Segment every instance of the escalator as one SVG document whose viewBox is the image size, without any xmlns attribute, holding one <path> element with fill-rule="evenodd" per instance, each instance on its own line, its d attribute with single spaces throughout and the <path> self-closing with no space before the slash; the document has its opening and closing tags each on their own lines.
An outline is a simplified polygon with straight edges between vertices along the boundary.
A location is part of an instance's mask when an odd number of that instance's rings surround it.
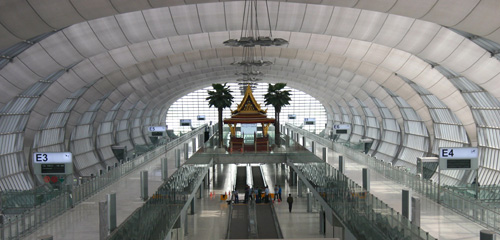
<svg viewBox="0 0 500 240">
<path fill-rule="evenodd" d="M 253 187 L 254 189 L 259 188 L 265 188 L 263 178 L 260 166 L 253 166 L 252 169 L 253 183 Z"/>
<path fill-rule="evenodd" d="M 246 166 L 239 166 L 241 167 L 237 167 L 237 172 L 235 189 L 238 190 L 239 193 L 243 193 L 245 192 L 245 188 L 247 184 L 246 178 L 247 180 L 246 167 Z"/>
</svg>

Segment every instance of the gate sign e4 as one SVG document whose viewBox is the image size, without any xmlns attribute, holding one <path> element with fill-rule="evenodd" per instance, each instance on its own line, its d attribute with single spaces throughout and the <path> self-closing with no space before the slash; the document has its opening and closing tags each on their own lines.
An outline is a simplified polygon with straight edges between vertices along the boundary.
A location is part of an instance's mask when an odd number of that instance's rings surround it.
<svg viewBox="0 0 500 240">
<path fill-rule="evenodd" d="M 452 147 L 448 148 L 444 147 L 439 149 L 439 162 L 440 170 L 449 170 L 453 169 L 458 170 L 474 170 L 478 168 L 478 148 L 456 148 Z"/>
</svg>

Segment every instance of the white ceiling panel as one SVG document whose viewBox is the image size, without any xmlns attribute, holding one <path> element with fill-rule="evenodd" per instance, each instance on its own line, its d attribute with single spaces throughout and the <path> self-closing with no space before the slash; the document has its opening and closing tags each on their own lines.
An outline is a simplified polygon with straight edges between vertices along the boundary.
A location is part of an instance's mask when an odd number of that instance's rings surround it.
<svg viewBox="0 0 500 240">
<path fill-rule="evenodd" d="M 372 74 L 370 77 L 370 79 L 377 82 L 378 83 L 382 83 L 384 82 L 390 77 L 394 74 L 393 72 L 388 70 L 384 68 L 378 67 Z"/>
<path fill-rule="evenodd" d="M 32 72 L 27 66 L 18 61 L 14 61 L 14 64 L 9 64 L 3 68 L 0 72 L 0 76 L 1 76 L 12 84 L 21 89 L 25 89 L 41 79 L 41 77 Z"/>
<path fill-rule="evenodd" d="M 282 31 L 299 31 L 302 26 L 306 8 L 307 4 L 295 4 L 280 2 L 279 6 L 278 19 L 276 25 L 276 29 Z"/>
<path fill-rule="evenodd" d="M 109 53 L 114 61 L 119 67 L 120 68 L 125 68 L 137 63 L 137 61 L 134 57 L 130 51 L 131 50 L 127 47 L 123 47 L 115 49 L 109 51 Z"/>
<path fill-rule="evenodd" d="M 213 33 L 209 33 L 208 39 L 210 42 L 212 48 L 217 48 L 228 47 L 222 43 L 230 38 L 227 32 L 211 32 Z"/>
<path fill-rule="evenodd" d="M 15 36 L 4 27 L 0 24 L 0 36 L 3 36 L 1 37 L 0 38 L 0 46 L 4 46 L 5 47 L 15 43 L 21 41 L 21 39 Z M 2 48 L 3 47 L 0 47 L 0 51 Z"/>
<path fill-rule="evenodd" d="M 311 57 L 312 59 L 313 52 L 302 49 L 299 49 L 297 53 L 297 54 L 296 58 L 304 61 L 310 61 Z"/>
<path fill-rule="evenodd" d="M 341 68 L 343 64 L 346 60 L 348 58 L 346 58 L 342 56 L 335 56 L 331 55 L 326 64 L 327 65 L 334 67 Z"/>
<path fill-rule="evenodd" d="M 142 12 L 138 11 L 139 12 L 134 12 L 116 15 L 116 19 L 121 29 L 125 34 L 126 38 L 132 43 L 136 43 L 144 41 L 151 40 L 153 37 L 150 30 L 147 25 Z"/>
<path fill-rule="evenodd" d="M 1 25 L 9 30 L 9 32 L 18 37 L 23 39 L 27 39 L 31 38 L 36 35 L 54 30 L 54 27 L 48 26 L 39 16 L 32 8 L 27 1 L 10 0 L 6 0 L 1 3 L 0 12 L 0 21 Z"/>
<path fill-rule="evenodd" d="M 90 26 L 87 22 L 82 22 L 84 23 L 77 24 L 63 30 L 64 34 L 69 40 L 74 47 L 76 48 L 79 53 L 86 57 L 90 57 L 94 55 L 98 54 L 106 50 L 93 31 Z"/>
<path fill-rule="evenodd" d="M 356 8 L 365 9 L 369 9 L 375 11 L 382 12 L 386 12 L 392 8 L 397 1 L 398 0 L 359 0 L 354 7 Z"/>
<path fill-rule="evenodd" d="M 363 10 L 359 16 L 353 29 L 349 37 L 356 39 L 370 41 L 374 39 L 379 32 L 385 21 L 388 15 L 384 13 Z"/>
<path fill-rule="evenodd" d="M 77 9 L 78 13 L 86 19 L 89 20 L 97 18 L 104 16 L 109 16 L 114 15 L 118 13 L 109 0 L 88 0 L 84 1 L 76 0 L 70 0 L 72 5 Z"/>
<path fill-rule="evenodd" d="M 349 58 L 351 58 L 358 59 L 358 60 L 363 58 L 373 43 L 369 42 L 355 40 L 352 40 L 351 43 L 348 48 L 344 55 Z"/>
<path fill-rule="evenodd" d="M 171 7 L 170 12 L 177 31 L 179 35 L 198 33 L 202 31 L 200 24 L 200 20 L 197 11 L 197 5 L 185 5 L 183 6 L 179 6 Z"/>
<path fill-rule="evenodd" d="M 294 48 L 303 49 L 307 48 L 311 34 L 306 33 L 292 32 L 289 41 L 288 48 Z"/>
<path fill-rule="evenodd" d="M 423 50 L 435 36 L 441 28 L 441 26 L 432 23 L 416 20 L 412 25 L 410 29 L 402 41 L 398 44 L 397 48 L 406 51 L 416 54 Z"/>
<path fill-rule="evenodd" d="M 72 69 L 78 76 L 80 78 L 86 82 L 91 82 L 101 77 L 103 73 L 100 73 L 92 62 L 88 59 L 87 59 L 74 66 Z"/>
<path fill-rule="evenodd" d="M 189 51 L 193 50 L 188 36 L 184 35 L 182 36 L 174 36 L 169 38 L 169 41 L 171 46 L 175 53 L 181 53 L 185 51 Z"/>
<path fill-rule="evenodd" d="M 464 38 L 457 34 L 448 30 L 449 29 L 442 28 L 438 33 L 423 51 L 418 55 L 424 59 L 428 59 L 434 62 L 441 63 L 445 59 L 450 56 L 452 52 L 456 50 L 456 49 L 464 40 Z"/>
<path fill-rule="evenodd" d="M 225 24 L 227 28 L 228 31 L 237 31 L 235 30 L 241 31 L 242 27 L 242 21 L 244 5 L 244 1 L 236 1 L 232 2 L 224 2 L 223 8 L 225 12 L 225 19 L 226 23 Z M 238 33 L 238 37 L 239 39 L 239 35 Z"/>
<path fill-rule="evenodd" d="M 64 66 L 68 66 L 77 62 L 82 61 L 83 57 L 73 46 L 68 40 L 62 32 L 59 32 L 54 34 L 49 37 L 44 41 L 40 42 L 40 43 L 45 50 L 59 65 Z"/>
<path fill-rule="evenodd" d="M 68 0 L 28 0 L 30 5 L 44 21 L 48 23 L 51 27 L 59 29 L 75 23 L 85 21 L 78 13 L 72 5 Z"/>
<path fill-rule="evenodd" d="M 0 87 L 0 108 L 1 110 L 4 106 L 6 104 L 13 98 L 18 95 L 21 91 L 21 89 L 20 89 L 14 85 L 13 85 L 8 81 L 1 76 L 0 77 L 0 85 L 3 87 Z"/>
<path fill-rule="evenodd" d="M 35 44 L 26 51 L 19 55 L 18 57 L 20 61 L 27 66 L 36 74 L 41 77 L 45 77 L 56 71 L 61 69 L 61 66 L 50 57 L 43 47 L 40 46 L 40 44 Z"/>
<path fill-rule="evenodd" d="M 326 50 L 325 51 L 326 53 L 330 53 L 338 55 L 344 55 L 351 43 L 352 39 L 346 38 L 336 37 L 332 37 Z"/>
<path fill-rule="evenodd" d="M 442 74 L 440 74 L 438 70 L 432 69 L 429 65 L 423 72 L 416 77 L 412 79 L 409 80 L 411 80 L 422 87 L 429 89 L 430 88 L 435 85 L 444 78 Z M 448 81 L 445 77 L 444 81 Z M 433 93 L 437 96 L 440 96 L 435 93 Z"/>
<path fill-rule="evenodd" d="M 152 59 L 156 57 L 152 51 L 152 50 L 148 42 L 143 42 L 134 44 L 128 46 L 134 57 L 140 62 Z"/>
<path fill-rule="evenodd" d="M 118 69 L 119 69 L 119 67 L 116 62 L 114 62 L 113 58 L 106 52 L 107 53 L 100 54 L 90 58 L 89 59 L 92 63 L 98 70 L 98 71 L 104 75 L 105 75 Z"/>
<path fill-rule="evenodd" d="M 450 56 L 441 63 L 441 65 L 446 66 L 456 72 L 460 73 L 464 71 L 470 67 L 478 61 L 482 56 L 487 55 L 491 55 L 476 44 L 468 40 L 464 40 Z"/>
<path fill-rule="evenodd" d="M 100 42 L 109 50 L 123 46 L 128 45 L 129 43 L 121 29 L 118 24 L 115 17 L 111 15 L 111 17 L 100 18 L 95 20 L 89 21 L 89 23 L 93 31 L 97 36 Z"/>
<path fill-rule="evenodd" d="M 226 30 L 226 21 L 224 17 L 224 3 L 211 3 L 209 4 L 201 4 L 197 5 L 197 8 L 200 19 L 201 26 L 203 32 L 210 32 L 221 31 Z"/>
<path fill-rule="evenodd" d="M 427 68 L 430 67 L 429 64 L 423 61 L 419 58 L 415 56 L 412 55 L 407 61 L 403 63 L 404 65 L 399 69 L 398 73 L 401 74 L 407 78 L 412 79 L 413 79 L 420 74 Z M 390 65 L 387 66 L 390 67 Z"/>
<path fill-rule="evenodd" d="M 486 1 L 481 1 L 475 6 L 473 11 L 466 16 L 466 18 L 453 27 L 462 30 L 469 31 L 473 31 L 477 35 L 481 36 L 490 34 L 495 31 L 499 29 L 500 25 L 500 19 L 498 16 L 500 9 L 500 2 L 495 0 L 484 0 Z"/>
<path fill-rule="evenodd" d="M 408 60 L 411 56 L 409 53 L 395 49 L 391 49 L 391 50 L 388 55 L 383 61 L 380 66 L 385 67 L 394 71 L 398 71 Z"/>
<path fill-rule="evenodd" d="M 58 83 L 70 92 L 74 92 L 81 88 L 81 87 L 86 85 L 87 83 L 83 81 L 82 80 L 75 72 L 73 67 L 73 69 L 62 75 L 57 81 L 57 83 Z"/>
<path fill-rule="evenodd" d="M 392 49 L 393 48 L 391 48 L 376 44 L 372 44 L 365 55 L 362 60 L 365 61 L 378 65 L 379 64 L 389 55 Z"/>
<path fill-rule="evenodd" d="M 309 50 L 322 52 L 325 51 L 332 37 L 330 36 L 324 35 L 312 34 L 309 40 L 309 42 L 307 48 Z"/>
<path fill-rule="evenodd" d="M 481 0 L 439 0 L 433 7 L 422 19 L 428 21 L 432 22 L 436 22 L 446 26 L 454 26 L 465 18 L 475 7 Z"/>
<path fill-rule="evenodd" d="M 500 74 L 500 69 L 499 62 L 496 58 L 491 58 L 489 54 L 485 54 L 472 66 L 468 69 L 462 72 L 463 76 L 475 81 L 475 82 L 480 84 L 490 80 Z"/>
<path fill-rule="evenodd" d="M 321 34 L 325 32 L 333 12 L 334 7 L 330 6 L 314 5 L 308 5 L 305 14 L 304 21 L 302 27 L 301 32 L 314 33 Z"/>
<path fill-rule="evenodd" d="M 209 39 L 210 39 L 208 33 L 202 33 L 198 34 L 193 34 L 188 36 L 193 50 L 199 50 L 211 48 L 210 42 Z"/>
<path fill-rule="evenodd" d="M 329 55 L 325 53 L 321 52 L 314 52 L 313 57 L 312 55 L 311 61 L 313 61 L 321 64 L 325 64 L 329 57 Z"/>
<path fill-rule="evenodd" d="M 155 38 L 163 38 L 178 35 L 177 31 L 174 25 L 170 12 L 170 8 L 159 8 L 153 9 L 143 11 L 144 18 L 145 18 L 148 26 L 152 33 Z"/>
<path fill-rule="evenodd" d="M 185 52 L 184 55 L 187 62 L 191 62 L 201 60 L 201 55 L 199 51 L 194 51 L 190 52 Z M 194 72 L 194 69 L 193 70 Z"/>
<path fill-rule="evenodd" d="M 186 58 L 185 58 L 184 54 L 177 54 L 173 55 L 170 55 L 168 56 L 170 63 L 174 66 L 181 64 L 186 62 Z"/>
<path fill-rule="evenodd" d="M 370 77 L 374 72 L 377 68 L 377 66 L 371 63 L 365 62 L 361 62 L 361 63 L 357 71 L 355 72 L 358 74 L 365 77 Z"/>
<path fill-rule="evenodd" d="M 156 71 L 157 69 L 155 65 L 152 61 L 144 61 L 146 62 L 141 62 L 141 63 L 136 65 L 140 72 L 143 74 L 151 73 Z M 138 75 L 137 77 L 139 77 Z"/>
<path fill-rule="evenodd" d="M 153 52 L 157 57 L 166 56 L 174 53 L 169 41 L 167 38 L 162 38 L 164 39 L 158 39 L 150 41 L 149 40 L 149 45 L 150 45 Z"/>
<path fill-rule="evenodd" d="M 129 12 L 134 11 L 151 8 L 151 6 L 148 0 L 110 0 L 113 5 L 119 12 Z"/>
<path fill-rule="evenodd" d="M 430 11 L 430 10 L 435 4 L 438 0 L 425 0 L 421 1 L 409 0 L 398 0 L 394 6 L 389 10 L 389 13 L 406 16 L 414 18 L 419 18 L 423 16 Z"/>
<path fill-rule="evenodd" d="M 415 20 L 414 19 L 396 15 L 388 15 L 387 19 L 382 26 L 378 35 L 374 38 L 373 42 L 384 45 L 390 47 L 395 47 L 404 37 Z"/>
<path fill-rule="evenodd" d="M 325 34 L 342 37 L 346 37 L 350 35 L 362 10 L 355 9 L 335 7 L 331 18 L 326 31 Z"/>
</svg>

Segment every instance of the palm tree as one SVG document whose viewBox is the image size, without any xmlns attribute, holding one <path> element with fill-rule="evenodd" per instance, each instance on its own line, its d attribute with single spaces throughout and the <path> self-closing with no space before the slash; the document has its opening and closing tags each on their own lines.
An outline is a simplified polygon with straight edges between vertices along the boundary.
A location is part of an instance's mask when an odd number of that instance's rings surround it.
<svg viewBox="0 0 500 240">
<path fill-rule="evenodd" d="M 268 91 L 264 96 L 265 100 L 265 105 L 272 105 L 275 109 L 275 142 L 277 146 L 280 146 L 279 116 L 281 111 L 281 108 L 285 106 L 285 105 L 289 105 L 291 100 L 290 95 L 290 90 L 282 90 L 286 85 L 286 83 L 276 83 L 275 85 L 269 84 Z"/>
<path fill-rule="evenodd" d="M 218 110 L 219 134 L 219 148 L 223 147 L 222 146 L 223 136 L 223 123 L 222 119 L 223 113 L 223 109 L 231 106 L 234 97 L 232 96 L 231 91 L 227 85 L 227 88 L 225 82 L 224 85 L 216 83 L 211 85 L 215 91 L 208 90 L 209 97 L 206 98 L 206 100 L 209 100 L 209 107 L 215 106 Z"/>
</svg>

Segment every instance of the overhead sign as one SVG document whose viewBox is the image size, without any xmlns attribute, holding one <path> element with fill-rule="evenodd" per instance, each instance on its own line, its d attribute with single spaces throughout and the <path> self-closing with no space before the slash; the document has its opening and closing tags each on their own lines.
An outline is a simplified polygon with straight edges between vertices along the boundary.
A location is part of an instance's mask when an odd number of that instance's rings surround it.
<svg viewBox="0 0 500 240">
<path fill-rule="evenodd" d="M 180 119 L 180 126 L 191 126 L 191 119 Z"/>
<path fill-rule="evenodd" d="M 333 134 L 350 134 L 351 130 L 351 125 L 349 124 L 335 124 L 337 125 L 333 125 L 334 132 L 336 132 Z"/>
<path fill-rule="evenodd" d="M 315 125 L 315 118 L 304 118 L 304 125 Z"/>
<path fill-rule="evenodd" d="M 73 173 L 72 156 L 72 152 L 46 152 L 48 153 L 41 152 L 37 152 L 33 154 L 33 163 L 35 174 L 50 175 L 65 175 Z"/>
<path fill-rule="evenodd" d="M 197 118 L 197 120 L 205 120 L 205 115 L 198 115 Z"/>
<path fill-rule="evenodd" d="M 288 117 L 288 119 L 296 119 L 296 115 L 294 114 L 289 114 Z"/>
<path fill-rule="evenodd" d="M 473 170 L 478 169 L 478 148 L 439 148 L 439 162 L 440 170 L 449 170 L 454 169 L 469 170 Z"/>
<path fill-rule="evenodd" d="M 165 132 L 167 130 L 166 126 L 149 126 L 148 129 L 149 132 Z"/>
<path fill-rule="evenodd" d="M 57 152 L 43 153 L 37 152 L 33 154 L 33 162 L 37 164 L 58 163 L 71 163 L 72 161 L 72 153 L 70 152 Z"/>
</svg>

